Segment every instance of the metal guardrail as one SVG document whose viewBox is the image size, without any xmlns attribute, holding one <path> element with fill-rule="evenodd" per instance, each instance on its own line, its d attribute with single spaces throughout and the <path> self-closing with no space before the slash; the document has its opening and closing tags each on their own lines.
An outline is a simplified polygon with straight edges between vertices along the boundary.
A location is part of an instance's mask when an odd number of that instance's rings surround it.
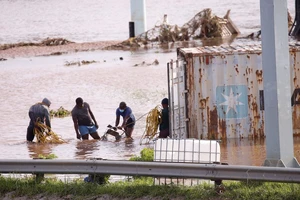
<svg viewBox="0 0 300 200">
<path fill-rule="evenodd" d="M 216 180 L 255 180 L 279 182 L 300 182 L 300 169 L 294 168 L 289 168 L 267 167 L 228 165 L 209 164 L 187 163 L 176 163 L 154 162 L 121 161 L 97 160 L 23 160 L 1 159 L 0 162 L 0 173 L 17 173 L 24 174 L 29 173 L 36 174 L 40 173 L 45 174 L 98 174 L 121 175 L 132 175 L 160 177 L 194 178 Z"/>
</svg>

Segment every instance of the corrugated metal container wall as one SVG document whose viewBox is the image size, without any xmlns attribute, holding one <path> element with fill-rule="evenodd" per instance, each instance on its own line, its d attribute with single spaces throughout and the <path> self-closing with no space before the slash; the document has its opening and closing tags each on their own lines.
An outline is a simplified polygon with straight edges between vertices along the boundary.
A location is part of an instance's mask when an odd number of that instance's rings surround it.
<svg viewBox="0 0 300 200">
<path fill-rule="evenodd" d="M 178 61 L 185 64 L 185 67 L 180 67 L 184 72 L 186 80 L 186 84 L 184 90 L 187 91 L 185 95 L 186 112 L 182 118 L 186 118 L 186 128 L 187 132 L 184 137 L 192 138 L 213 139 L 238 138 L 241 137 L 264 137 L 264 113 L 263 80 L 261 46 L 221 46 L 215 47 L 186 48 L 178 49 Z M 292 90 L 293 120 L 294 134 L 300 134 L 300 123 L 295 123 L 299 120 L 300 110 L 298 103 L 300 106 L 300 91 L 299 87 L 300 83 L 298 79 L 300 67 L 300 57 L 298 48 L 294 46 L 290 51 Z M 171 132 L 176 132 L 174 125 L 171 124 Z M 170 100 L 175 99 L 170 92 Z M 171 106 L 171 117 L 173 111 Z M 170 86 L 171 91 L 173 86 Z"/>
<path fill-rule="evenodd" d="M 299 46 L 290 46 L 290 55 L 291 75 L 291 89 L 292 95 L 291 99 L 292 107 L 293 130 L 294 135 L 300 135 L 300 51 Z"/>
</svg>

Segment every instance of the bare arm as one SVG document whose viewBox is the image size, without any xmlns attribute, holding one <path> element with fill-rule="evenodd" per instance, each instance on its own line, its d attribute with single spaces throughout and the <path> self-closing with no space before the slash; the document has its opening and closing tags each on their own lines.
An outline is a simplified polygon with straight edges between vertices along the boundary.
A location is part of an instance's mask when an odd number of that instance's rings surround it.
<svg viewBox="0 0 300 200">
<path fill-rule="evenodd" d="M 81 136 L 78 129 L 79 125 L 78 127 L 78 122 L 76 117 L 74 116 L 72 116 L 73 121 L 74 125 L 74 127 L 76 134 L 77 139 L 81 139 Z"/>
<path fill-rule="evenodd" d="M 120 118 L 120 116 L 116 116 L 115 126 L 116 128 L 119 124 Z"/>
<path fill-rule="evenodd" d="M 131 117 L 129 115 L 125 117 L 122 124 L 122 127 L 125 128 L 127 120 Z"/>
<path fill-rule="evenodd" d="M 89 113 L 91 117 L 94 122 L 96 127 L 98 128 L 98 125 L 93 113 L 89 107 Z"/>
</svg>

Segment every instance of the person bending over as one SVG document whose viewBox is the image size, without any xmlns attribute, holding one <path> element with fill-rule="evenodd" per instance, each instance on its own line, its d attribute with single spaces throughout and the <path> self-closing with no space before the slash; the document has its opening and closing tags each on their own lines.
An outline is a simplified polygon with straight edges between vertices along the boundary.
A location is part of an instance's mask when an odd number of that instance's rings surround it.
<svg viewBox="0 0 300 200">
<path fill-rule="evenodd" d="M 119 106 L 116 110 L 116 118 L 115 127 L 117 127 L 120 129 L 124 129 L 127 138 L 125 139 L 133 141 L 132 140 L 132 133 L 134 129 L 135 122 L 135 118 L 130 107 L 127 106 L 125 102 L 120 102 Z M 120 116 L 122 116 L 123 120 L 123 121 L 122 125 L 118 127 L 120 120 Z"/>
<path fill-rule="evenodd" d="M 37 103 L 31 106 L 29 110 L 29 116 L 30 120 L 29 125 L 27 129 L 27 141 L 32 142 L 35 136 L 34 131 L 35 124 L 39 122 L 41 123 L 45 123 L 49 129 L 51 129 L 50 116 L 49 108 L 51 104 L 51 102 L 46 98 L 44 98 L 41 103 Z"/>
</svg>

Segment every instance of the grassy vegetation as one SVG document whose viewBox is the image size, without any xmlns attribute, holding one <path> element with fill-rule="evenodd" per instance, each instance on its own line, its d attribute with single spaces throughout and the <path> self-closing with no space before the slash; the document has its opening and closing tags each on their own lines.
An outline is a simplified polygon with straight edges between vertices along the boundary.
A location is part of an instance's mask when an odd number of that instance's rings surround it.
<svg viewBox="0 0 300 200">
<path fill-rule="evenodd" d="M 288 200 L 300 200 L 300 184 L 282 183 L 276 183 L 252 181 L 222 181 L 225 188 L 225 192 L 221 194 L 217 192 L 216 188 L 213 184 L 203 183 L 199 185 L 189 186 L 185 186 L 172 184 L 168 185 L 155 185 L 153 177 L 135 177 L 126 181 L 122 181 L 110 183 L 107 180 L 110 175 L 102 176 L 96 175 L 103 179 L 103 181 L 96 181 L 86 182 L 82 179 L 78 179 L 71 182 L 64 182 L 54 178 L 36 179 L 35 177 L 25 178 L 10 178 L 0 177 L 0 199 L 8 194 L 12 195 L 12 198 L 23 197 L 27 199 L 38 199 L 42 196 L 51 199 L 135 199 L 150 199 L 163 200 L 172 199 L 181 200 L 185 199 L 196 200 L 202 199 L 221 200 L 225 199 L 258 200 L 262 199 L 279 200 L 283 199 Z M 129 159 L 135 161 L 153 161 L 153 149 L 145 148 L 140 152 L 140 156 L 135 156 Z M 56 158 L 52 155 L 48 157 L 40 156 L 45 159 Z"/>
<path fill-rule="evenodd" d="M 32 178 L 17 179 L 0 177 L 0 193 L 2 197 L 7 193 L 13 192 L 14 197 L 26 196 L 30 198 L 41 193 L 44 196 L 52 196 L 54 195 L 60 197 L 72 195 L 72 199 L 79 199 L 95 197 L 104 195 L 108 195 L 114 198 L 118 198 L 122 199 L 126 198 L 131 199 L 137 199 L 143 197 L 165 199 L 172 199 L 174 198 L 181 199 L 249 199 L 253 200 L 260 199 L 300 199 L 300 184 L 249 182 L 251 183 L 239 182 L 225 182 L 224 184 L 226 189 L 225 193 L 221 194 L 216 193 L 214 186 L 206 183 L 196 186 L 185 186 L 165 185 L 159 186 L 153 184 L 153 178 L 134 179 L 133 181 L 126 181 L 111 183 L 105 185 L 101 185 L 93 183 L 86 183 L 81 180 L 77 180 L 67 183 L 53 179 L 45 179 L 43 183 L 38 183 Z"/>
</svg>

